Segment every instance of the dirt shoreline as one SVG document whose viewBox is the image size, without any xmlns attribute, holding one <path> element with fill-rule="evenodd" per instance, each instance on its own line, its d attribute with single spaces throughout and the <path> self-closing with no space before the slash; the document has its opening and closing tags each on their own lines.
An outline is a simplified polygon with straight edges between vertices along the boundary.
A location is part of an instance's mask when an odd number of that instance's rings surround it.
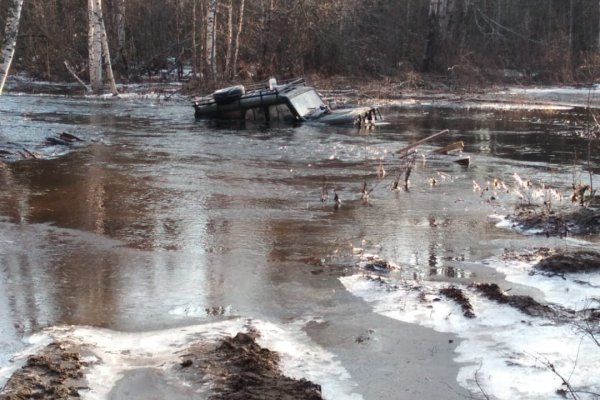
<svg viewBox="0 0 600 400">
<path fill-rule="evenodd" d="M 152 391 L 161 392 L 168 398 L 196 398 L 198 393 L 206 393 L 209 399 L 217 400 L 226 399 L 297 399 L 318 400 L 322 399 L 320 386 L 304 379 L 293 379 L 282 374 L 279 367 L 279 354 L 257 345 L 258 332 L 251 330 L 247 332 L 240 332 L 232 337 L 226 337 L 215 343 L 200 342 L 189 347 L 178 364 L 173 364 L 169 369 L 174 376 L 184 383 L 185 389 L 176 389 L 166 384 L 161 384 L 161 380 L 166 381 L 159 371 L 150 368 L 128 371 L 115 385 L 109 395 L 111 399 L 128 398 L 132 392 L 139 394 L 148 392 L 141 387 L 151 383 Z M 28 357 L 25 364 L 11 376 L 0 392 L 0 400 L 43 399 L 77 399 L 90 390 L 85 377 L 96 363 L 103 363 L 84 345 L 78 345 L 69 341 L 58 341 L 48 345 L 38 353 Z"/>
</svg>

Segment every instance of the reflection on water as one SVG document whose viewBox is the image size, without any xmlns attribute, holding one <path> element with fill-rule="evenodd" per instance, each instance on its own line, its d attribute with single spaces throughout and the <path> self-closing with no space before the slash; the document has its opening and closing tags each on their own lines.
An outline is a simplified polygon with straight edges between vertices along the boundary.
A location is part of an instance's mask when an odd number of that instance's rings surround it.
<svg viewBox="0 0 600 400">
<path fill-rule="evenodd" d="M 583 155 L 587 143 L 572 132 L 567 112 L 492 112 L 448 110 L 387 110 L 388 124 L 370 131 L 324 126 L 274 127 L 236 126 L 193 121 L 191 107 L 178 103 L 155 104 L 131 100 L 102 101 L 45 97 L 0 97 L 0 142 L 17 142 L 43 152 L 46 132 L 71 132 L 85 138 L 102 137 L 102 141 L 74 149 L 62 157 L 0 164 L 0 332 L 10 343 L 23 333 L 58 324 L 81 324 L 133 330 L 179 323 L 184 316 L 175 311 L 227 305 L 240 314 L 282 317 L 311 310 L 320 299 L 302 297 L 304 288 L 336 282 L 304 270 L 302 259 L 326 259 L 367 241 L 383 255 L 401 266 L 407 277 L 468 280 L 473 276 L 463 262 L 483 259 L 515 235 L 495 228 L 486 217 L 492 213 L 507 213 L 514 203 L 489 204 L 473 192 L 473 181 L 488 182 L 497 177 L 508 180 L 515 172 L 567 188 L 571 181 L 574 148 Z M 446 127 L 452 132 L 421 148 L 422 155 L 411 174 L 409 192 L 389 191 L 398 167 L 395 150 Z M 427 150 L 462 139 L 474 163 L 469 169 L 452 162 L 452 157 L 429 156 Z M 365 180 L 372 189 L 368 205 L 358 199 Z M 329 186 L 329 199 L 321 203 L 321 183 L 325 175 Z M 385 166 L 388 175 L 380 182 L 375 174 L 379 165 Z M 333 209 L 333 189 L 341 197 L 342 207 Z M 438 177 L 436 186 L 429 185 L 431 177 Z"/>
</svg>

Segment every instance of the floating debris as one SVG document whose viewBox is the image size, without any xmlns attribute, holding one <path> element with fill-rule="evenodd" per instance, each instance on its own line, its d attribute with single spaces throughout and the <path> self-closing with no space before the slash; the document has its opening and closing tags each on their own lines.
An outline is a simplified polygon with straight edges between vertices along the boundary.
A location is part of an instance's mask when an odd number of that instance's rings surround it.
<svg viewBox="0 0 600 400">
<path fill-rule="evenodd" d="M 328 198 L 328 194 L 327 179 L 325 176 L 323 176 L 322 181 L 321 194 L 320 201 L 322 202 L 326 202 Z"/>
<path fill-rule="evenodd" d="M 342 202 L 334 188 L 334 209 L 336 210 L 340 207 Z"/>
<path fill-rule="evenodd" d="M 464 148 L 464 143 L 463 141 L 459 141 L 437 149 L 432 152 L 434 153 L 447 155 L 450 151 L 454 151 L 457 150 L 462 151 Z"/>
<path fill-rule="evenodd" d="M 76 142 L 83 142 L 84 140 L 74 135 L 65 132 L 61 132 L 58 136 L 50 136 L 46 137 L 46 143 L 50 145 L 70 146 Z"/>
<path fill-rule="evenodd" d="M 449 132 L 449 131 L 450 130 L 446 129 L 439 132 L 429 136 L 414 143 L 398 150 L 397 149 L 396 154 L 401 154 L 399 155 L 407 154 L 409 150 L 410 150 L 430 140 L 440 136 Z"/>
<path fill-rule="evenodd" d="M 468 167 L 469 166 L 470 166 L 471 161 L 470 157 L 465 157 L 467 158 L 461 158 L 454 161 L 456 163 L 460 165 Z"/>
<path fill-rule="evenodd" d="M 380 163 L 376 171 L 377 176 L 379 179 L 383 179 L 386 175 L 386 171 L 383 165 L 384 164 L 380 162 Z"/>
</svg>

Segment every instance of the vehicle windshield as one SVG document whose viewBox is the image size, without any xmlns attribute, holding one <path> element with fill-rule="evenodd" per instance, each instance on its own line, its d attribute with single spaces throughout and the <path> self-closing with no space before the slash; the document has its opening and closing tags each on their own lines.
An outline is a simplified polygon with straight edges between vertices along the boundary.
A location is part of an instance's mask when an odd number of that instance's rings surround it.
<svg viewBox="0 0 600 400">
<path fill-rule="evenodd" d="M 313 90 L 309 90 L 301 94 L 290 99 L 292 104 L 300 116 L 304 118 L 311 116 L 315 111 L 319 111 L 325 107 L 323 102 L 317 93 Z"/>
</svg>

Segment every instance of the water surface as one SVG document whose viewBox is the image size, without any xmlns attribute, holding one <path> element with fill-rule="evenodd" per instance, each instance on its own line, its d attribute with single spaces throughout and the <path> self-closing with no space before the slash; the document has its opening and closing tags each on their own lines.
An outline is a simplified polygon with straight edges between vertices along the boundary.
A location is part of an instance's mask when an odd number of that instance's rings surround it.
<svg viewBox="0 0 600 400">
<path fill-rule="evenodd" d="M 131 332 L 163 329 L 211 320 L 205 309 L 221 306 L 226 314 L 284 324 L 309 317 L 318 321 L 303 327 L 316 344 L 333 353 L 358 384 L 355 392 L 366 398 L 395 398 L 390 382 L 400 382 L 413 397 L 448 396 L 447 384 L 455 388 L 457 399 L 463 395 L 455 380 L 456 372 L 449 335 L 380 316 L 361 298 L 347 292 L 338 277 L 357 272 L 355 252 L 375 252 L 399 265 L 398 278 L 448 282 L 503 281 L 503 276 L 481 262 L 505 250 L 557 244 L 552 240 L 498 227 L 488 216 L 509 214 L 519 199 L 512 189 L 492 195 L 494 178 L 516 188 L 514 174 L 537 185 L 543 182 L 564 191 L 575 181 L 588 179 L 585 163 L 588 141 L 583 137 L 585 114 L 582 110 L 480 110 L 426 107 L 384 109 L 387 124 L 369 130 L 318 125 L 268 126 L 193 120 L 193 109 L 184 101 L 167 102 L 148 99 L 100 99 L 8 94 L 0 98 L 0 145 L 13 143 L 44 155 L 42 160 L 11 160 L 0 167 L 0 364 L 25 345 L 21 339 L 50 326 L 81 325 Z M 451 131 L 419 148 L 408 191 L 389 190 L 403 164 L 394 151 L 445 128 Z M 456 156 L 432 156 L 430 150 L 461 139 L 465 143 L 464 155 L 471 158 L 470 168 L 455 163 Z M 87 140 L 72 148 L 46 145 L 45 138 L 65 131 Z M 369 329 L 374 331 L 371 343 L 363 346 L 354 339 Z M 359 198 L 365 181 L 371 190 L 368 203 Z M 321 202 L 323 178 L 327 183 L 328 200 Z M 387 176 L 380 180 L 375 171 L 383 165 Z M 334 189 L 343 203 L 334 208 Z M 597 169 L 597 150 L 591 164 Z M 536 293 L 524 285 L 522 292 Z"/>
</svg>

